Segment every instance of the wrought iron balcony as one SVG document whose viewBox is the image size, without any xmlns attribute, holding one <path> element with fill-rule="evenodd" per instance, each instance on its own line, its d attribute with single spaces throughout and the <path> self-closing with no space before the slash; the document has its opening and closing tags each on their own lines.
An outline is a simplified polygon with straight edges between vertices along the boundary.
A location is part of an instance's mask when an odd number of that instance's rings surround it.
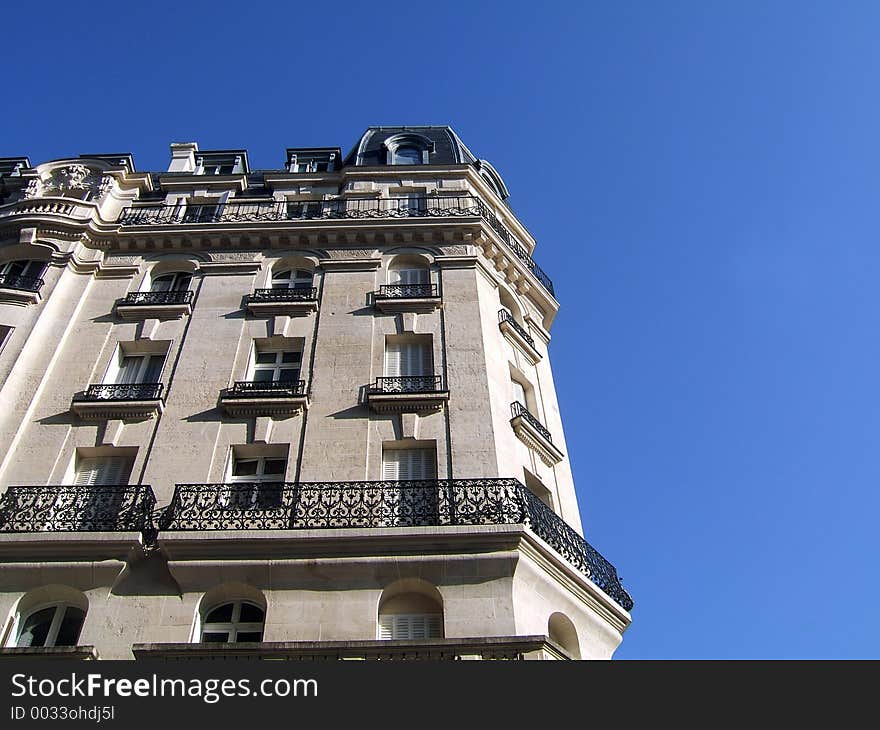
<svg viewBox="0 0 880 730">
<path fill-rule="evenodd" d="M 136 401 L 155 400 L 161 398 L 164 385 L 160 383 L 135 383 L 131 384 L 91 384 L 84 393 L 77 394 L 73 401 L 115 401 L 132 400 Z"/>
<path fill-rule="evenodd" d="M 151 527 L 151 517 L 155 504 L 155 498 L 150 485 L 68 485 L 54 486 L 11 486 L 0 498 L 0 532 L 19 533 L 101 531 L 144 531 Z"/>
<path fill-rule="evenodd" d="M 499 312 L 499 325 L 505 325 L 510 327 L 518 333 L 523 340 L 533 349 L 535 348 L 535 342 L 533 338 L 526 330 L 523 326 L 518 323 L 508 310 L 502 308 Z"/>
<path fill-rule="evenodd" d="M 38 292 L 44 284 L 43 278 L 9 274 L 0 274 L 0 287 L 30 292 Z"/>
<path fill-rule="evenodd" d="M 516 479 L 484 479 L 348 482 L 198 484 L 178 484 L 172 500 L 159 519 L 159 530 L 283 530 L 524 524 L 625 609 L 630 610 L 634 603 L 621 585 L 614 567 L 563 520 Z"/>
<path fill-rule="evenodd" d="M 222 410 L 228 415 L 235 417 L 266 416 L 285 417 L 295 415 L 309 406 L 304 380 L 281 380 L 279 381 L 241 381 L 234 383 L 232 387 L 222 392 L 219 403 Z"/>
<path fill-rule="evenodd" d="M 389 285 L 381 285 L 379 291 L 374 293 L 374 299 L 428 298 L 435 298 L 439 297 L 437 284 L 391 284 Z"/>
<path fill-rule="evenodd" d="M 523 404 L 517 401 L 511 404 L 511 425 L 517 437 L 527 445 L 530 449 L 534 450 L 546 465 L 551 467 L 558 463 L 564 458 L 564 454 L 553 444 L 551 433 Z"/>
<path fill-rule="evenodd" d="M 552 436 L 548 429 L 520 402 L 516 401 L 511 404 L 512 418 L 520 417 L 524 419 L 548 441 L 552 443 Z"/>
<path fill-rule="evenodd" d="M 241 381 L 234 383 L 233 387 L 225 393 L 225 397 L 233 398 L 262 397 L 284 397 L 301 396 L 305 394 L 305 380 L 293 380 L 285 381 L 280 381 Z"/>
<path fill-rule="evenodd" d="M 313 301 L 317 300 L 317 287 L 306 287 L 298 288 L 279 288 L 257 289 L 248 297 L 248 303 L 279 302 Z"/>
<path fill-rule="evenodd" d="M 389 376 L 377 377 L 375 382 L 370 392 L 387 394 L 398 393 L 430 393 L 443 391 L 441 376 L 429 375 L 418 375 L 414 376 Z"/>
<path fill-rule="evenodd" d="M 426 197 L 415 198 L 347 199 L 299 201 L 282 201 L 268 200 L 236 201 L 215 205 L 172 205 L 160 204 L 144 205 L 123 209 L 117 222 L 123 226 L 137 226 L 289 221 L 296 220 L 395 219 L 435 217 L 478 217 L 484 219 L 516 256 L 522 260 L 550 294 L 554 296 L 553 283 L 485 202 L 474 196 Z"/>
<path fill-rule="evenodd" d="M 191 304 L 193 296 L 193 292 L 189 290 L 183 290 L 181 291 L 141 292 L 134 292 L 127 294 L 125 298 L 120 302 L 121 306 L 131 306 L 172 305 Z"/>
</svg>

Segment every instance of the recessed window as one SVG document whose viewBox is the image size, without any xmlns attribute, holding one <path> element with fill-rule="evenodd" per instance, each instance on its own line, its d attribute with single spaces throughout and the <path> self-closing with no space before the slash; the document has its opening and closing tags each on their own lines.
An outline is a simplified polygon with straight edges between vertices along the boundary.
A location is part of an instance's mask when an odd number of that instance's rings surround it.
<svg viewBox="0 0 880 730">
<path fill-rule="evenodd" d="M 159 275 L 151 279 L 151 283 L 150 292 L 156 292 L 188 291 L 190 287 L 192 278 L 192 274 L 188 272 L 174 272 Z"/>
<path fill-rule="evenodd" d="M 395 614 L 380 617 L 379 628 L 379 638 L 385 640 L 410 640 L 442 638 L 442 616 L 437 614 Z"/>
<path fill-rule="evenodd" d="M 433 376 L 432 350 L 430 341 L 422 339 L 413 341 L 387 341 L 385 351 L 384 376 L 389 377 L 410 377 Z"/>
<path fill-rule="evenodd" d="M 436 448 L 383 448 L 382 461 L 382 479 L 388 481 L 426 480 L 436 478 Z"/>
<path fill-rule="evenodd" d="M 222 506 L 232 509 L 271 509 L 281 506 L 283 498 L 282 486 L 285 479 L 287 464 L 287 457 L 267 456 L 241 457 L 233 452 L 227 479 L 230 486 L 221 499 Z"/>
<path fill-rule="evenodd" d="M 132 384 L 155 383 L 159 382 L 165 359 L 165 355 L 143 355 L 122 355 L 118 368 L 111 383 L 118 384 Z"/>
<path fill-rule="evenodd" d="M 21 621 L 15 645 L 19 647 L 49 647 L 76 646 L 85 618 L 85 612 L 81 609 L 67 604 L 58 604 L 31 610 Z"/>
<path fill-rule="evenodd" d="M 0 325 L 0 353 L 11 336 L 14 328 L 10 326 L 4 325 Z"/>
<path fill-rule="evenodd" d="M 422 163 L 422 150 L 418 147 L 414 145 L 404 145 L 396 148 L 393 152 L 393 164 L 415 165 Z"/>
<path fill-rule="evenodd" d="M 41 261 L 27 260 L 19 260 L 0 264 L 0 287 L 30 291 L 38 291 L 42 284 L 42 277 L 46 268 L 46 263 Z"/>
<path fill-rule="evenodd" d="M 302 363 L 302 348 L 292 347 L 281 349 L 271 349 L 257 348 L 254 353 L 251 377 L 251 382 L 297 382 L 300 378 Z"/>
<path fill-rule="evenodd" d="M 126 456 L 104 456 L 100 457 L 82 458 L 77 460 L 75 468 L 74 484 L 82 486 L 93 485 L 123 485 L 128 484 L 133 464 L 133 458 Z"/>
<path fill-rule="evenodd" d="M 182 222 L 186 223 L 199 222 L 213 222 L 219 219 L 220 211 L 220 206 L 215 203 L 199 203 L 190 201 L 187 204 L 183 214 Z"/>
<path fill-rule="evenodd" d="M 313 284 L 313 272 L 307 269 L 290 269 L 277 272 L 273 274 L 271 284 L 271 289 L 303 289 L 312 288 Z"/>
<path fill-rule="evenodd" d="M 263 640 L 263 634 L 265 614 L 262 608 L 252 603 L 245 601 L 233 601 L 214 607 L 205 614 L 201 629 L 201 642 L 206 643 L 259 642 Z"/>
</svg>

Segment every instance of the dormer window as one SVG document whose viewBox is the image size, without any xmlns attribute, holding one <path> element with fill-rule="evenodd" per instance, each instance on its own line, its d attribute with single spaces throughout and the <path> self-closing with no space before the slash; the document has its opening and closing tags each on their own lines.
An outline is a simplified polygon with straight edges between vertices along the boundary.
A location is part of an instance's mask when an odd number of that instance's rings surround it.
<svg viewBox="0 0 880 730">
<path fill-rule="evenodd" d="M 410 145 L 406 145 L 397 148 L 393 153 L 393 160 L 392 164 L 399 165 L 414 165 L 422 163 L 422 151 L 417 147 Z"/>
</svg>

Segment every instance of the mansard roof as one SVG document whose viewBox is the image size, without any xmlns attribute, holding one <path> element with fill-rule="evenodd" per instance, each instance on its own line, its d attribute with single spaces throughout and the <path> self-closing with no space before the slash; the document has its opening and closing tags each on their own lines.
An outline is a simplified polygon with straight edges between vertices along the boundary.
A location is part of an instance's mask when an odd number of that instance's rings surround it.
<svg viewBox="0 0 880 730">
<path fill-rule="evenodd" d="M 385 166 L 389 145 L 407 142 L 426 147 L 429 153 L 429 164 L 461 164 L 474 163 L 476 159 L 450 126 L 374 126 L 368 128 L 346 158 L 344 164 L 359 166 Z"/>
</svg>

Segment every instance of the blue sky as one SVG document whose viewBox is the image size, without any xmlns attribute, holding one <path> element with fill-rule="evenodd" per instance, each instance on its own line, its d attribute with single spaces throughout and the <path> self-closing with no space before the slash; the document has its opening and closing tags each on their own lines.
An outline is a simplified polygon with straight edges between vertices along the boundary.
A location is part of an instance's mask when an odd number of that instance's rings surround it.
<svg viewBox="0 0 880 730">
<path fill-rule="evenodd" d="M 348 151 L 366 126 L 376 124 L 452 124 L 475 154 L 491 161 L 506 179 L 516 212 L 539 241 L 536 258 L 553 279 L 562 307 L 553 331 L 553 364 L 587 536 L 618 568 L 637 605 L 617 658 L 877 658 L 878 454 L 878 206 L 878 4 L 866 2 L 669 2 L 489 3 L 347 3 L 14 4 L 3 10 L 8 44 L 0 156 L 29 155 L 33 163 L 90 152 L 132 151 L 139 169 L 165 169 L 169 142 L 197 140 L 203 148 L 248 148 L 252 167 L 280 167 L 286 146 L 337 145 Z"/>
</svg>

